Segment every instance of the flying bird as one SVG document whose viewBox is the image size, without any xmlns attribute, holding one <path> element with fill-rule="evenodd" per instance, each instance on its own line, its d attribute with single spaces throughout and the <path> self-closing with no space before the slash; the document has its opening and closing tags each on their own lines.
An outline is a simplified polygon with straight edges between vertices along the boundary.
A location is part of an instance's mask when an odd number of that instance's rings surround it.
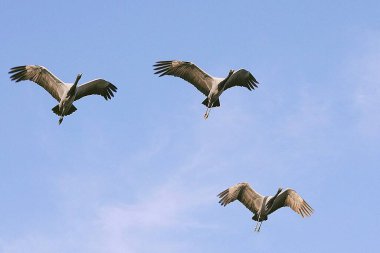
<svg viewBox="0 0 380 253">
<path fill-rule="evenodd" d="M 212 77 L 193 63 L 192 62 L 172 60 L 173 61 L 158 61 L 154 66 L 155 74 L 159 74 L 159 76 L 169 75 L 179 77 L 187 81 L 193 85 L 207 97 L 202 103 L 207 107 L 204 117 L 206 120 L 208 117 L 212 107 L 219 107 L 220 105 L 219 97 L 224 91 L 232 87 L 237 86 L 245 87 L 250 90 L 257 88 L 258 81 L 255 78 L 250 72 L 244 69 L 237 70 L 230 70 L 226 78 L 222 78 Z"/>
<path fill-rule="evenodd" d="M 233 201 L 238 200 L 255 215 L 251 218 L 256 221 L 257 221 L 255 231 L 259 232 L 261 227 L 262 222 L 268 219 L 269 214 L 270 214 L 282 207 L 288 206 L 294 211 L 303 217 L 310 216 L 314 211 L 304 199 L 295 191 L 289 188 L 285 189 L 279 188 L 277 192 L 274 196 L 263 196 L 250 187 L 248 183 L 239 183 L 231 187 L 218 194 L 219 199 L 220 197 L 219 203 L 223 206 L 225 206 Z"/>
<path fill-rule="evenodd" d="M 81 85 L 82 86 L 77 86 L 82 74 L 78 74 L 74 83 L 65 83 L 58 78 L 45 67 L 36 65 L 28 65 L 24 66 L 12 67 L 9 72 L 11 80 L 17 82 L 25 80 L 29 80 L 35 82 L 47 91 L 54 98 L 60 103 L 51 110 L 60 117 L 59 124 L 63 122 L 63 117 L 71 114 L 78 109 L 73 104 L 73 102 L 85 96 L 92 95 L 102 95 L 106 100 L 110 99 L 114 96 L 114 92 L 117 92 L 117 87 L 105 80 L 101 79 L 96 79 Z"/>
</svg>

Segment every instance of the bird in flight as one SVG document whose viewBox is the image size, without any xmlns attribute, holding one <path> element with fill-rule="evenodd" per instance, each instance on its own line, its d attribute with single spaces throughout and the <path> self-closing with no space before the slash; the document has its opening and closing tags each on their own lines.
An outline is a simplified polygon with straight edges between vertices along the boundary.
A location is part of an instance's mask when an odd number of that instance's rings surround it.
<svg viewBox="0 0 380 253">
<path fill-rule="evenodd" d="M 220 105 L 219 97 L 224 91 L 232 87 L 237 86 L 245 87 L 250 90 L 257 88 L 258 81 L 255 78 L 250 72 L 244 69 L 236 70 L 230 70 L 226 78 L 222 78 L 212 77 L 193 63 L 184 61 L 173 60 L 171 61 L 158 61 L 154 66 L 155 74 L 159 74 L 159 76 L 169 75 L 179 77 L 187 81 L 193 85 L 207 97 L 202 103 L 207 107 L 204 117 L 206 120 L 208 117 L 212 107 L 219 107 Z"/>
<path fill-rule="evenodd" d="M 263 196 L 250 187 L 248 183 L 239 183 L 218 194 L 220 199 L 219 203 L 224 206 L 236 200 L 238 200 L 255 215 L 251 218 L 256 221 L 257 221 L 255 231 L 259 232 L 263 221 L 267 220 L 269 215 L 282 207 L 288 206 L 294 211 L 303 217 L 310 216 L 314 211 L 306 201 L 295 191 L 289 188 L 285 189 L 279 188 L 277 192 L 274 196 Z"/>
<path fill-rule="evenodd" d="M 36 65 L 28 65 L 24 66 L 12 67 L 9 72 L 11 80 L 17 82 L 25 80 L 29 80 L 35 82 L 47 91 L 54 98 L 60 103 L 51 110 L 60 117 L 59 124 L 62 123 L 64 116 L 70 115 L 78 109 L 73 104 L 73 102 L 85 96 L 92 95 L 102 95 L 106 100 L 110 99 L 114 96 L 114 92 L 117 92 L 117 87 L 105 80 L 101 79 L 96 79 L 81 85 L 77 86 L 82 74 L 78 74 L 74 83 L 65 83 L 53 74 L 45 67 Z"/>
</svg>

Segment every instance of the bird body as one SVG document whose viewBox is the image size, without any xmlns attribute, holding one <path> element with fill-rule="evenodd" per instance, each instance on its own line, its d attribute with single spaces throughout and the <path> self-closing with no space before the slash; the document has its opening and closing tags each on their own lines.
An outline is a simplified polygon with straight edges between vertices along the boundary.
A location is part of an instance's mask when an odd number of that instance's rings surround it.
<svg viewBox="0 0 380 253">
<path fill-rule="evenodd" d="M 255 215 L 251 218 L 258 222 L 254 231 L 260 231 L 261 226 L 261 222 L 267 220 L 269 215 L 277 210 L 282 207 L 288 206 L 294 211 L 299 214 L 303 217 L 310 216 L 313 212 L 313 210 L 308 204 L 298 193 L 293 190 L 289 188 L 285 189 L 279 188 L 277 192 L 274 196 L 264 196 L 258 193 L 250 187 L 248 183 L 239 183 L 231 187 L 218 194 L 218 196 L 220 199 L 219 203 L 224 206 L 236 200 L 238 200 Z"/>
<path fill-rule="evenodd" d="M 62 97 L 62 98 L 59 103 L 59 109 L 64 115 L 69 110 L 73 103 L 75 99 L 77 93 L 77 89 L 76 86 L 72 85 L 72 87 L 68 90 L 66 91 Z"/>
<path fill-rule="evenodd" d="M 73 106 L 73 103 L 76 97 L 77 93 L 77 84 L 80 78 L 81 78 L 81 74 L 80 73 L 77 77 L 76 81 L 71 85 L 65 84 L 68 88 L 67 90 L 66 88 L 59 102 L 57 115 L 60 115 L 59 124 L 61 124 L 63 120 L 63 117 L 70 114 L 75 111 L 76 109 L 77 108 Z M 74 111 L 70 111 L 70 109 L 74 110 Z"/>
<path fill-rule="evenodd" d="M 202 103 L 207 107 L 205 117 L 207 119 L 211 108 L 220 106 L 219 98 L 223 92 L 229 88 L 236 86 L 240 86 L 245 87 L 250 90 L 257 88 L 257 81 L 250 72 L 244 69 L 241 69 L 237 71 L 231 70 L 226 78 L 222 78 L 212 77 L 193 63 L 184 61 L 171 60 L 173 61 L 158 61 L 154 66 L 155 74 L 159 74 L 159 76 L 170 75 L 182 78 L 192 84 L 207 97 Z"/>
<path fill-rule="evenodd" d="M 28 65 L 11 68 L 8 74 L 12 74 L 10 78 L 17 82 L 25 80 L 33 81 L 42 87 L 52 95 L 52 96 L 60 103 L 51 110 L 60 117 L 59 122 L 60 125 L 62 123 L 63 117 L 69 115 L 77 110 L 73 103 L 75 101 L 87 95 L 101 95 L 107 100 L 114 96 L 113 92 L 117 92 L 117 87 L 105 80 L 101 79 L 96 79 L 79 86 L 77 86 L 82 74 L 78 74 L 74 84 L 65 83 L 51 73 L 49 70 L 42 66 L 34 65 Z"/>
</svg>

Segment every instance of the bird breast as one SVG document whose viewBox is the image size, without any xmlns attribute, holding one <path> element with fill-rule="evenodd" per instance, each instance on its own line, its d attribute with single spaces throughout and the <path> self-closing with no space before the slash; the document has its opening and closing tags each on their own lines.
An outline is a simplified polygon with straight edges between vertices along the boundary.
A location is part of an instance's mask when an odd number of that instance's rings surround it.
<svg viewBox="0 0 380 253">
<path fill-rule="evenodd" d="M 77 91 L 75 89 L 75 93 L 71 96 L 70 97 L 69 91 L 69 89 L 64 95 L 59 104 L 60 108 L 66 108 L 71 106 L 75 99 Z"/>
<path fill-rule="evenodd" d="M 213 100 L 217 100 L 223 91 L 223 89 L 219 89 L 218 85 L 214 85 L 211 89 L 208 97 L 214 98 L 213 99 Z"/>
</svg>

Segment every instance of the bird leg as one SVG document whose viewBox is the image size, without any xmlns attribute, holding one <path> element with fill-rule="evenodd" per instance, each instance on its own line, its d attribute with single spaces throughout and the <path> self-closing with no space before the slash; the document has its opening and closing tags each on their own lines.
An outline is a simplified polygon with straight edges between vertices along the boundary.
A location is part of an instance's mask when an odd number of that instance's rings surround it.
<svg viewBox="0 0 380 253">
<path fill-rule="evenodd" d="M 262 221 L 258 221 L 256 224 L 254 232 L 255 231 L 256 232 L 260 232 Z"/>
<path fill-rule="evenodd" d="M 208 107 L 206 110 L 206 112 L 204 116 L 205 119 L 207 119 L 209 115 L 211 108 Z"/>
<path fill-rule="evenodd" d="M 259 226 L 257 232 L 260 232 L 261 227 L 262 223 L 262 220 L 259 224 Z"/>
<path fill-rule="evenodd" d="M 258 232 L 260 231 L 261 224 L 260 219 L 260 213 L 259 213 L 257 221 L 255 228 L 256 229 L 253 231 Z"/>
</svg>

